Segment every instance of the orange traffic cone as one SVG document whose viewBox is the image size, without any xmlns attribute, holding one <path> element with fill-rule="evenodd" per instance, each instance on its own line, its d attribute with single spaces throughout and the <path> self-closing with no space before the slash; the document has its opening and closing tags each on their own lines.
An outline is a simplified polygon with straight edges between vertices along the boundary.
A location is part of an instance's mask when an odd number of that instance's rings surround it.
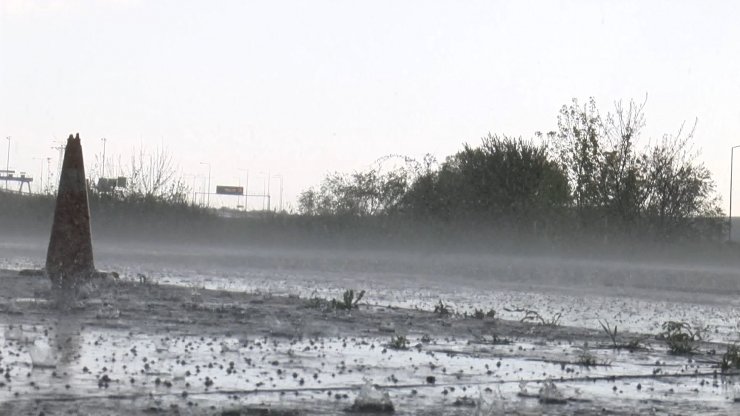
<svg viewBox="0 0 740 416">
<path fill-rule="evenodd" d="M 55 288 L 76 290 L 81 283 L 93 276 L 95 272 L 92 247 L 89 210 L 85 172 L 79 134 L 75 137 L 69 136 L 66 146 L 57 197 L 53 223 L 46 261 L 46 271 Z"/>
</svg>

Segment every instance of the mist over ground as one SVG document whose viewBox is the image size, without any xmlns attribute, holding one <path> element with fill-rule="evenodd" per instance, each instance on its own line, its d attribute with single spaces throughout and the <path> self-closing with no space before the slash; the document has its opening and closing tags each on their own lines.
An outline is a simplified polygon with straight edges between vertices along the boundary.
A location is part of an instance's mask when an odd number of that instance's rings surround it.
<svg viewBox="0 0 740 416">
<path fill-rule="evenodd" d="M 482 224 L 457 224 L 429 223 L 393 218 L 345 218 L 286 215 L 264 212 L 241 218 L 226 218 L 214 212 L 194 209 L 138 212 L 129 206 L 124 210 L 109 210 L 93 202 L 91 216 L 96 265 L 118 271 L 159 275 L 198 272 L 239 276 L 251 270 L 309 272 L 347 275 L 346 286 L 362 286 L 363 278 L 354 283 L 349 277 L 364 274 L 376 280 L 411 286 L 428 281 L 493 288 L 499 285 L 536 285 L 548 290 L 575 288 L 617 293 L 623 288 L 715 293 L 738 290 L 740 258 L 737 245 L 719 241 L 650 241 L 622 236 L 618 239 L 584 233 L 551 240 Z M 20 267 L 43 267 L 52 217 L 51 198 L 32 198 L 1 194 L 7 208 L 0 213 L 0 225 L 3 229 L 3 257 L 14 260 Z"/>
<path fill-rule="evenodd" d="M 710 384 L 704 378 L 733 373 L 738 329 L 740 284 L 738 246 L 722 241 L 718 217 L 696 217 L 663 227 L 647 216 L 626 227 L 559 207 L 511 220 L 469 215 L 443 220 L 398 211 L 378 214 L 244 212 L 211 209 L 182 202 L 102 194 L 90 188 L 90 208 L 96 269 L 119 273 L 120 279 L 93 284 L 93 291 L 70 316 L 57 317 L 46 276 L 30 277 L 17 271 L 44 267 L 54 202 L 54 195 L 1 194 L 0 276 L 7 285 L 0 302 L 5 347 L 14 358 L 6 371 L 13 382 L 0 413 L 24 414 L 71 408 L 83 414 L 96 414 L 102 406 L 117 415 L 147 408 L 174 415 L 182 408 L 218 409 L 224 415 L 236 409 L 300 409 L 300 414 L 339 415 L 372 383 L 398 408 L 397 414 L 468 415 L 472 406 L 480 414 L 592 414 L 608 407 L 614 414 L 667 413 L 733 414 L 738 392 L 728 377 Z M 54 368 L 66 375 L 62 382 L 48 374 Z"/>
</svg>

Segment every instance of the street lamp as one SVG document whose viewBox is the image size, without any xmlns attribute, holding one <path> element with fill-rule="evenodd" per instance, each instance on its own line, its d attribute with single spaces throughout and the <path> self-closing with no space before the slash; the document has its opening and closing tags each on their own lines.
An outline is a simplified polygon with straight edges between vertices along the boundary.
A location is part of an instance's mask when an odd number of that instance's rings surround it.
<svg viewBox="0 0 740 416">
<path fill-rule="evenodd" d="M 734 151 L 736 148 L 740 148 L 740 145 L 736 145 L 731 148 L 731 162 L 730 183 L 729 206 L 729 218 L 728 241 L 731 242 L 733 241 L 732 236 L 733 238 L 732 231 L 732 207 L 733 179 Z"/>
<path fill-rule="evenodd" d="M 192 204 L 193 206 L 197 205 L 197 191 L 196 182 L 199 175 L 193 174 L 185 174 L 184 177 L 186 180 L 191 177 L 193 178 L 192 187 Z"/>
<path fill-rule="evenodd" d="M 280 181 L 280 185 L 279 204 L 279 211 L 282 211 L 283 207 L 282 201 L 283 193 L 283 177 L 281 174 L 278 174 L 273 176 L 273 177 L 279 179 Z"/>
<path fill-rule="evenodd" d="M 271 198 L 270 194 L 271 190 L 271 179 L 270 172 L 268 169 L 266 181 L 267 179 L 267 211 L 271 211 Z"/>
<path fill-rule="evenodd" d="M 261 171 L 258 175 L 258 178 L 264 178 L 263 183 L 263 190 L 261 195 L 262 199 L 262 211 L 266 210 L 265 209 L 265 198 L 267 198 L 267 209 L 269 212 L 269 178 L 270 176 L 269 171 L 266 173 Z"/>
<path fill-rule="evenodd" d="M 44 162 L 46 158 L 42 157 L 36 157 L 32 158 L 35 160 L 39 160 L 41 163 L 41 167 L 39 179 L 39 194 L 43 193 L 43 170 Z"/>
<path fill-rule="evenodd" d="M 106 145 L 107 139 L 105 138 L 101 138 L 101 140 L 103 143 L 102 163 L 101 172 L 101 177 L 105 178 L 105 161 Z"/>
<path fill-rule="evenodd" d="M 206 162 L 200 162 L 201 165 L 206 165 L 208 166 L 208 170 L 207 189 L 207 205 L 210 209 L 210 188 L 211 168 L 211 164 Z"/>
<path fill-rule="evenodd" d="M 245 171 L 246 173 L 246 179 L 244 191 L 244 204 L 243 208 L 245 212 L 248 210 L 248 198 L 249 194 L 248 190 L 249 182 L 249 170 L 247 169 L 238 169 L 238 171 Z"/>
<path fill-rule="evenodd" d="M 9 165 L 10 150 L 11 144 L 11 137 L 7 135 L 6 139 L 8 140 L 8 148 L 7 153 L 6 168 L 5 177 L 6 175 L 5 186 L 6 191 L 8 187 L 8 178 L 10 174 Z"/>
<path fill-rule="evenodd" d="M 48 187 L 44 190 L 44 194 L 50 192 L 51 186 L 51 162 L 52 158 L 51 157 L 47 157 L 46 159 L 47 163 L 47 170 L 46 187 Z"/>
</svg>

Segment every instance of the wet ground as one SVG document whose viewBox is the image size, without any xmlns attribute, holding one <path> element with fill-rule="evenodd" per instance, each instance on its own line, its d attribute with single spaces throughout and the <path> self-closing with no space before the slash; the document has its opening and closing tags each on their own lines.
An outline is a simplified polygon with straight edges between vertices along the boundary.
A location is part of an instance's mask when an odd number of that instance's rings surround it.
<svg viewBox="0 0 740 416">
<path fill-rule="evenodd" d="M 47 279 L 20 275 L 17 270 L 41 266 L 42 244 L 23 242 L 4 245 L 0 276 L 0 414 L 347 414 L 366 383 L 388 393 L 397 414 L 451 415 L 526 414 L 738 414 L 734 373 L 722 373 L 718 365 L 727 347 L 738 339 L 738 273 L 732 269 L 539 258 L 349 252 L 239 250 L 104 244 L 95 247 L 99 268 L 121 272 L 120 281 L 97 281 L 73 309 L 62 314 L 52 302 Z M 703 341 L 694 343 L 695 354 L 672 354 L 660 336 L 663 321 L 683 321 L 704 329 Z M 330 303 L 349 288 L 366 291 L 357 308 L 345 310 Z M 599 320 L 619 328 L 613 341 L 601 327 Z"/>
</svg>

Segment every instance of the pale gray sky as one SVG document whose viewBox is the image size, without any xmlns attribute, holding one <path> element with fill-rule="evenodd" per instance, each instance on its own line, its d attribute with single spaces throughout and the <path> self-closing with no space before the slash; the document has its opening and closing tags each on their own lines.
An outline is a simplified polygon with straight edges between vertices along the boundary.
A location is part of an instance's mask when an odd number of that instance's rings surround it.
<svg viewBox="0 0 740 416">
<path fill-rule="evenodd" d="M 212 185 L 243 183 L 249 168 L 251 192 L 263 190 L 259 172 L 281 173 L 285 179 L 285 200 L 292 203 L 300 191 L 319 182 L 326 172 L 364 169 L 377 158 L 390 153 L 419 157 L 428 151 L 441 159 L 490 132 L 529 137 L 536 131 L 555 130 L 558 109 L 575 97 L 583 101 L 593 95 L 603 110 L 610 109 L 615 100 L 648 97 L 646 138 L 656 138 L 698 118 L 695 144 L 713 172 L 726 208 L 729 183 L 729 147 L 740 142 L 740 1 L 372 1 L 0 0 L 0 137 L 11 136 L 11 168 L 39 175 L 41 157 L 57 157 L 51 147 L 72 132 L 81 133 L 88 166 L 102 150 L 101 137 L 107 138 L 107 154 L 128 159 L 132 147 L 166 145 L 185 174 L 207 174 L 204 162 L 212 163 Z M 0 168 L 4 169 L 7 141 L 0 142 Z"/>
</svg>

